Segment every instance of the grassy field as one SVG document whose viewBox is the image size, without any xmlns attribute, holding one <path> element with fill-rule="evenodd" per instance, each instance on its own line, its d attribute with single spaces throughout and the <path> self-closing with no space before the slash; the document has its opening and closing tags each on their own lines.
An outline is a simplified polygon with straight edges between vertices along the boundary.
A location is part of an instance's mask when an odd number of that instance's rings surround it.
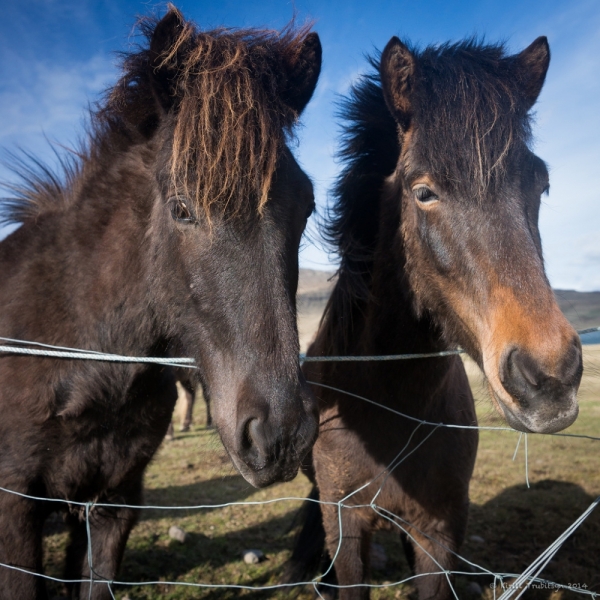
<svg viewBox="0 0 600 600">
<path fill-rule="evenodd" d="M 600 495 L 600 441 L 554 436 L 528 436 L 528 473 L 530 488 L 526 483 L 524 443 L 512 461 L 519 435 L 515 432 L 482 431 L 477 464 L 471 486 L 471 507 L 469 529 L 461 555 L 493 572 L 520 573 Z M 270 504 L 186 510 L 145 509 L 129 540 L 119 581 L 161 581 L 156 586 L 115 586 L 115 598 L 135 600 L 208 598 L 288 598 L 291 591 L 261 592 L 209 587 L 201 589 L 161 582 L 203 583 L 211 586 L 229 584 L 260 586 L 276 584 L 292 545 L 294 515 L 301 503 L 295 501 L 283 501 Z M 210 505 L 305 496 L 311 487 L 302 475 L 289 483 L 257 491 L 235 473 L 214 431 L 203 427 L 203 406 L 199 406 L 194 429 L 163 445 L 146 475 L 146 504 L 159 506 Z M 600 592 L 600 512 L 599 508 L 565 544 L 541 575 L 547 579 Z M 567 432 L 600 437 L 600 346 L 586 346 L 585 351 L 585 371 L 580 397 L 580 418 Z M 388 558 L 386 566 L 374 572 L 373 583 L 393 583 L 410 575 L 397 537 L 388 531 L 376 536 L 376 542 L 383 546 Z M 49 523 L 46 538 L 46 568 L 48 575 L 58 576 L 67 536 L 58 518 Z M 491 407 L 481 376 L 473 363 L 466 362 L 482 425 L 504 426 Z M 456 587 L 459 598 L 493 598 L 492 577 L 457 576 Z M 410 583 L 372 591 L 373 599 L 409 598 L 414 594 Z M 546 589 L 526 591 L 525 598 L 548 598 L 577 597 L 570 592 Z M 267 559 L 256 565 L 246 565 L 241 558 L 244 550 L 262 549 Z M 185 544 L 168 538 L 168 529 L 175 524 L 189 533 Z M 58 584 L 51 588 L 51 597 L 61 597 L 65 592 Z M 312 598 L 312 592 L 307 588 L 297 590 L 299 598 Z M 478 582 L 481 593 L 472 584 Z"/>
</svg>

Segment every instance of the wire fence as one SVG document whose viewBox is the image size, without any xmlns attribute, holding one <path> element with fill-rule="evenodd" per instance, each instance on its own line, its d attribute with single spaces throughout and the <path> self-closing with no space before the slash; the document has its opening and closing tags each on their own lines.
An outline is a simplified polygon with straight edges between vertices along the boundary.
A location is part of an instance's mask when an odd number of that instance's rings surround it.
<svg viewBox="0 0 600 600">
<path fill-rule="evenodd" d="M 91 574 L 89 578 L 71 579 L 55 577 L 10 564 L 0 562 L 0 568 L 10 569 L 62 584 L 89 584 L 89 597 L 96 586 L 105 586 L 113 599 L 117 600 L 115 587 L 127 588 L 149 586 L 159 586 L 190 588 L 199 590 L 214 589 L 269 591 L 311 586 L 320 598 L 324 587 L 342 587 L 323 580 L 334 567 L 344 538 L 342 510 L 368 509 L 406 536 L 426 553 L 439 570 L 415 575 L 391 582 L 358 584 L 350 587 L 391 588 L 413 582 L 418 578 L 435 575 L 445 577 L 455 599 L 459 599 L 452 576 L 461 575 L 492 580 L 493 600 L 516 600 L 532 586 L 572 592 L 585 597 L 600 598 L 600 592 L 574 584 L 555 582 L 542 578 L 540 574 L 573 534 L 580 528 L 600 503 L 600 496 L 534 560 L 521 573 L 495 572 L 455 552 L 450 552 L 465 565 L 469 565 L 469 570 L 446 570 L 413 534 L 417 533 L 449 551 L 442 542 L 431 537 L 400 516 L 377 504 L 387 478 L 440 428 L 466 428 L 487 431 L 516 431 L 508 427 L 484 426 L 463 426 L 425 421 L 403 413 L 366 397 L 317 382 L 308 382 L 313 385 L 334 390 L 356 400 L 378 407 L 415 423 L 413 432 L 394 458 L 381 473 L 337 502 L 330 502 L 300 497 L 286 497 L 263 500 L 177 506 L 132 505 L 96 502 L 78 502 L 67 499 L 39 497 L 0 487 L 0 492 L 15 495 L 38 502 L 64 504 L 71 510 L 78 506 L 85 518 L 87 537 L 87 558 Z M 108 579 L 96 570 L 90 517 L 97 510 L 103 508 L 153 509 L 160 511 L 192 511 L 240 506 L 256 506 L 287 502 L 305 502 L 315 502 L 336 507 L 339 527 L 339 542 L 328 569 L 310 581 L 268 585 L 247 585 L 227 583 L 152 580 L 132 581 Z M 0 346 L 0 353 L 45 356 L 55 358 L 154 363 L 177 367 L 195 368 L 192 359 L 133 357 L 86 351 L 0 337 L 8 345 Z M 457 354 L 458 350 L 432 354 L 393 355 L 380 357 L 300 357 L 304 360 L 398 360 Z M 525 468 L 525 479 L 529 488 L 528 447 L 528 434 L 519 433 L 513 461 L 524 440 Z M 352 501 L 357 494 L 376 483 L 379 478 L 381 482 L 368 503 L 358 504 Z M 600 443 L 600 437 L 582 434 L 554 433 L 532 435 L 585 439 Z M 431 428 L 415 447 L 409 447 L 413 436 L 423 427 Z M 599 327 L 579 331 L 580 335 L 600 331 Z"/>
</svg>

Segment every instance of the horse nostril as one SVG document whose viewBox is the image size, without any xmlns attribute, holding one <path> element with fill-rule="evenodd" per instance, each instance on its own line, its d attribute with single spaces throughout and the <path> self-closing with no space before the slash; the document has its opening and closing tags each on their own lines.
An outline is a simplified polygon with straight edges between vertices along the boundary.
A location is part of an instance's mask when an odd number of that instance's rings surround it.
<svg viewBox="0 0 600 600">
<path fill-rule="evenodd" d="M 544 375 L 533 359 L 527 354 L 514 348 L 507 357 L 505 365 L 508 376 L 514 380 L 521 380 L 522 383 L 537 388 L 539 387 Z"/>
<path fill-rule="evenodd" d="M 521 409 L 533 408 L 534 404 L 553 402 L 562 403 L 566 402 L 571 403 L 573 392 L 579 386 L 582 370 L 581 350 L 578 341 L 568 348 L 564 353 L 559 364 L 555 366 L 553 370 L 548 372 L 527 352 L 519 348 L 514 348 L 509 351 L 501 365 L 499 374 L 501 382 L 506 391 L 521 405 Z"/>
<path fill-rule="evenodd" d="M 578 413 L 576 393 L 581 373 L 581 351 L 575 344 L 569 347 L 563 347 L 561 356 L 548 368 L 548 356 L 545 363 L 542 359 L 537 360 L 523 348 L 511 347 L 504 355 L 499 367 L 499 375 L 501 383 L 505 390 L 512 397 L 510 403 L 506 405 L 502 397 L 497 399 L 510 425 L 521 431 L 532 431 L 542 433 L 552 433 L 565 428 L 573 423 Z"/>
<path fill-rule="evenodd" d="M 240 446 L 243 451 L 248 452 L 252 447 L 252 436 L 250 430 L 251 424 L 257 419 L 251 419 L 246 422 L 243 428 L 241 437 L 241 441 Z"/>
<path fill-rule="evenodd" d="M 263 422 L 256 418 L 250 421 L 247 430 L 247 436 L 248 434 L 250 444 L 257 448 L 259 451 L 264 451 L 264 442 L 265 434 Z"/>
<path fill-rule="evenodd" d="M 581 344 L 578 336 L 573 342 L 564 356 L 562 362 L 557 370 L 557 378 L 565 385 L 569 385 L 573 387 L 578 387 L 582 376 L 583 368 Z"/>
<path fill-rule="evenodd" d="M 522 403 L 526 404 L 529 397 L 534 393 L 538 391 L 547 377 L 533 359 L 526 353 L 514 348 L 506 357 L 500 371 L 500 378 L 503 386 L 510 394 Z"/>
<path fill-rule="evenodd" d="M 262 420 L 258 418 L 251 418 L 246 421 L 241 431 L 240 444 L 240 455 L 247 464 L 251 465 L 256 469 L 264 468 L 269 459 L 266 447 L 266 434 L 264 424 Z"/>
</svg>

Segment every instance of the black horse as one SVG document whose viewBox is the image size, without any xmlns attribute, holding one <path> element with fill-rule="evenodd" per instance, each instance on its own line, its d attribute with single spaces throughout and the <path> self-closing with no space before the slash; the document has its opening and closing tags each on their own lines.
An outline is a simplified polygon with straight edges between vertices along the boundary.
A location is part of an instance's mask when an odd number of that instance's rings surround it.
<svg viewBox="0 0 600 600">
<path fill-rule="evenodd" d="M 312 186 L 286 146 L 286 137 L 313 93 L 320 71 L 321 49 L 318 36 L 305 29 L 200 31 L 172 6 L 161 21 L 142 20 L 147 45 L 124 57 L 122 76 L 92 115 L 89 140 L 77 158 L 67 162 L 63 178 L 21 161 L 22 183 L 13 187 L 7 218 L 23 225 L 0 244 L 0 336 L 131 356 L 194 357 L 202 385 L 211 398 L 215 423 L 233 462 L 250 484 L 261 486 L 294 477 L 317 432 L 316 404 L 299 370 L 295 301 L 298 274 L 297 255 L 300 238 L 314 205 Z M 176 396 L 172 367 L 36 358 L 11 353 L 0 356 L 0 486 L 21 494 L 77 502 L 140 505 L 143 472 L 166 433 Z M 42 524 L 56 504 L 1 491 L 0 506 L 0 598 L 39 599 L 47 597 L 42 574 Z M 67 518 L 72 531 L 66 564 L 67 579 L 89 579 L 91 558 L 95 582 L 114 578 L 137 513 L 133 508 L 95 507 L 90 510 L 91 555 L 84 516 L 73 504 Z M 71 585 L 72 597 L 111 598 L 107 583 Z"/>
<path fill-rule="evenodd" d="M 570 425 L 577 416 L 576 394 L 582 371 L 580 339 L 560 311 L 544 272 L 538 222 L 540 196 L 548 189 L 548 172 L 543 162 L 530 151 L 530 111 L 543 85 L 549 61 L 548 41 L 541 37 L 518 55 L 508 56 L 501 46 L 481 45 L 473 41 L 414 50 L 393 37 L 375 67 L 378 71 L 356 85 L 342 112 L 347 121 L 342 156 L 346 163 L 335 190 L 334 217 L 327 231 L 341 258 L 339 277 L 309 356 L 372 355 L 440 352 L 461 346 L 475 359 L 487 377 L 493 401 L 511 426 L 525 432 L 555 432 Z M 331 557 L 336 555 L 335 572 L 341 586 L 340 599 L 368 598 L 369 540 L 375 527 L 396 526 L 402 533 L 421 599 L 450 597 L 450 576 L 466 529 L 469 485 L 477 447 L 477 431 L 459 427 L 476 425 L 472 396 L 460 358 L 450 356 L 391 362 L 307 363 L 304 368 L 320 404 L 320 433 L 307 469 L 323 501 L 364 507 L 339 509 L 332 504 L 321 506 L 311 503 L 286 576 L 289 581 L 307 580 L 311 566 L 317 568 L 324 542 Z M 408 419 L 325 386 L 331 386 L 365 397 L 414 418 Z M 460 426 L 448 429 L 416 424 L 416 420 Z"/>
</svg>

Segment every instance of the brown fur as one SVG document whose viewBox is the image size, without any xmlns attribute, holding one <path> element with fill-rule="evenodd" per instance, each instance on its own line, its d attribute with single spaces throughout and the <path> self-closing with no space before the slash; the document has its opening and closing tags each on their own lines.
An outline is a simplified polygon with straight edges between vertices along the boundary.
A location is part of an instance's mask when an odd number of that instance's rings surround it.
<svg viewBox="0 0 600 600">
<path fill-rule="evenodd" d="M 581 346 L 575 332 L 560 313 L 545 275 L 537 222 L 541 195 L 549 187 L 546 165 L 529 149 L 531 108 L 543 84 L 550 57 L 546 39 L 540 38 L 518 55 L 507 57 L 502 46 L 479 45 L 472 40 L 414 51 L 393 37 L 377 65 L 379 76 L 366 76 L 353 90 L 343 113 L 347 120 L 342 155 L 346 165 L 336 184 L 333 218 L 326 228 L 341 258 L 339 276 L 310 355 L 375 355 L 436 352 L 462 346 L 485 370 L 496 405 L 511 426 L 522 431 L 551 432 L 569 426 L 577 416 L 576 392 L 581 378 Z M 334 562 L 343 600 L 368 598 L 369 542 L 373 530 L 387 523 L 371 507 L 337 510 L 336 502 L 359 505 L 375 501 L 414 540 L 406 545 L 420 599 L 447 599 L 452 593 L 446 576 L 426 574 L 454 568 L 466 526 L 469 482 L 475 458 L 477 431 L 423 426 L 326 386 L 348 391 L 423 421 L 463 426 L 476 424 L 473 402 L 461 361 L 455 357 L 392 362 L 309 363 L 303 368 L 320 402 L 320 432 L 307 471 L 322 498 L 322 524 L 314 507 L 305 523 L 292 557 L 288 580 L 307 580 L 306 567 L 318 565 L 319 546 L 308 539 L 322 540 Z M 396 465 L 395 458 L 404 445 L 407 459 Z"/>
<path fill-rule="evenodd" d="M 299 242 L 314 202 L 311 183 L 284 143 L 286 132 L 311 97 L 321 67 L 320 43 L 315 33 L 246 31 L 242 34 L 225 31 L 201 34 L 172 7 L 160 21 L 145 24 L 148 45 L 125 57 L 123 77 L 93 115 L 86 148 L 65 161 L 63 176 L 54 175 L 34 160 L 17 165 L 24 180 L 12 186 L 6 218 L 22 225 L 0 244 L 0 334 L 11 338 L 131 356 L 193 356 L 199 379 L 213 410 L 215 425 L 234 464 L 250 483 L 258 487 L 294 477 L 317 432 L 316 406 L 307 384 L 299 375 L 295 296 L 297 284 Z M 0 492 L 0 563 L 17 566 L 33 574 L 0 567 L 0 600 L 45 600 L 41 531 L 50 511 L 63 510 L 71 532 L 64 568 L 71 598 L 109 599 L 113 596 L 105 582 L 114 579 L 139 510 L 114 505 L 141 505 L 143 473 L 166 433 L 176 399 L 174 369 L 160 365 L 30 357 L 4 353 L 0 361 L 0 486 L 15 492 L 63 502 L 41 502 L 7 492 Z M 154 59 L 169 56 L 174 44 L 184 65 L 188 54 L 209 46 L 211 65 L 237 47 L 241 59 L 213 75 L 214 90 L 209 89 L 210 70 L 178 72 L 174 64 Z M 231 134 L 233 149 L 201 139 L 188 139 L 174 161 L 174 142 L 182 108 L 193 135 Z M 91 510 L 89 522 L 69 502 L 106 503 Z M 218 101 L 237 95 L 226 117 Z M 216 189 L 220 194 L 209 207 L 205 201 Z M 233 175 L 248 171 L 251 179 L 238 181 Z M 171 178 L 173 164 L 184 180 Z M 89 584 L 92 556 L 95 584 Z M 213 94 L 207 99 L 195 95 L 200 91 Z M 227 131 L 216 126 L 223 117 Z"/>
</svg>

